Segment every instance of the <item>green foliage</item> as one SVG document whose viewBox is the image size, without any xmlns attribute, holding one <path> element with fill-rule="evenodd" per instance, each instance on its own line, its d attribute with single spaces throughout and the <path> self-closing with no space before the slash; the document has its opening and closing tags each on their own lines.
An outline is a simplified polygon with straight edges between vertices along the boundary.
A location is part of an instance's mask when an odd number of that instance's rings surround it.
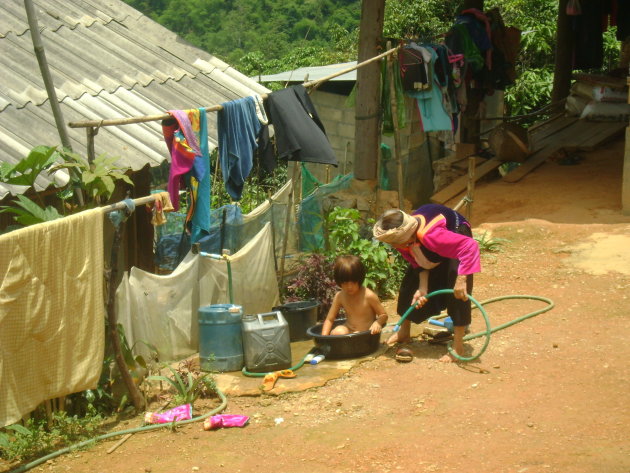
<svg viewBox="0 0 630 473">
<path fill-rule="evenodd" d="M 501 251 L 501 246 L 509 240 L 498 238 L 493 238 L 487 234 L 489 232 L 485 232 L 481 235 L 474 235 L 474 239 L 477 241 L 481 253 L 488 252 L 497 252 Z"/>
<path fill-rule="evenodd" d="M 248 177 L 243 190 L 242 197 L 239 204 L 243 213 L 248 213 L 264 202 L 285 184 L 287 180 L 287 168 L 286 163 L 279 163 L 278 167 L 274 170 L 273 174 L 267 175 L 260 170 L 256 170 Z M 221 168 L 214 179 L 212 186 L 211 197 L 211 208 L 217 208 L 232 203 L 232 199 L 227 192 L 222 179 Z"/>
<path fill-rule="evenodd" d="M 202 373 L 194 368 L 191 361 L 179 363 L 177 370 L 169 365 L 163 366 L 171 372 L 171 376 L 157 375 L 147 377 L 147 380 L 162 381 L 167 383 L 176 391 L 169 403 L 171 405 L 193 404 L 200 397 L 207 397 L 216 392 L 216 386 L 215 381 L 211 373 Z"/>
<path fill-rule="evenodd" d="M 18 460 L 22 461 L 43 456 L 54 451 L 89 439 L 97 436 L 104 418 L 92 408 L 82 417 L 69 415 L 65 412 L 53 412 L 50 427 L 45 419 L 29 419 L 25 426 L 18 424 L 11 425 L 0 430 L 0 456 L 10 461 Z"/>
<path fill-rule="evenodd" d="M 322 253 L 308 253 L 301 256 L 297 263 L 297 273 L 289 282 L 286 289 L 286 300 L 289 302 L 311 300 L 317 300 L 320 304 L 320 314 L 326 315 L 332 303 L 333 297 L 339 289 L 334 281 L 332 269 L 333 263 L 329 256 Z"/>
<path fill-rule="evenodd" d="M 195 45 L 221 58 L 245 74 L 272 73 L 306 65 L 321 65 L 327 63 L 356 59 L 356 41 L 348 42 L 350 38 L 355 37 L 360 17 L 361 0 L 324 0 L 320 1 L 280 0 L 125 0 L 130 4 Z M 253 63 L 249 61 L 255 53 L 259 54 L 258 60 Z M 308 60 L 308 64 L 302 62 Z"/>
<path fill-rule="evenodd" d="M 121 180 L 130 185 L 134 184 L 124 172 L 129 168 L 121 168 L 115 164 L 118 158 L 108 157 L 104 155 L 98 156 L 92 164 L 77 154 L 64 149 L 60 151 L 57 147 L 37 146 L 27 156 L 14 165 L 0 162 L 0 181 L 7 184 L 33 186 L 38 176 L 42 173 L 53 174 L 63 169 L 69 171 L 70 181 L 68 187 L 57 194 L 63 202 L 73 196 L 76 189 L 80 189 L 82 193 L 86 193 L 89 198 L 84 207 L 99 205 L 110 198 L 116 186 L 116 182 Z M 63 216 L 56 207 L 46 206 L 39 196 L 39 204 L 24 195 L 18 195 L 11 205 L 0 206 L 0 213 L 11 213 L 15 214 L 14 220 L 20 225 L 25 226 L 57 219 Z"/>
<path fill-rule="evenodd" d="M 553 66 L 540 69 L 525 69 L 521 70 L 520 75 L 512 86 L 506 89 L 505 98 L 506 105 L 511 115 L 524 115 L 538 110 L 550 102 L 551 95 L 553 84 Z M 540 117 L 536 117 L 534 121 L 540 119 Z"/>
<path fill-rule="evenodd" d="M 328 246 L 331 260 L 342 254 L 353 254 L 361 258 L 366 270 L 365 286 L 370 288 L 376 292 L 382 297 L 390 297 L 395 293 L 390 282 L 400 279 L 398 273 L 400 266 L 391 265 L 392 250 L 384 244 L 373 239 L 371 233 L 371 228 L 374 223 L 373 219 L 369 219 L 362 227 L 360 212 L 356 209 L 351 209 L 336 207 L 328 215 L 326 220 L 328 232 Z"/>
<path fill-rule="evenodd" d="M 22 226 L 26 226 L 53 220 L 63 217 L 57 210 L 57 209 L 51 206 L 42 207 L 27 197 L 23 195 L 18 194 L 15 201 L 13 203 L 18 207 L 6 206 L 0 206 L 0 213 L 11 213 L 15 214 L 14 220 Z"/>
<path fill-rule="evenodd" d="M 36 179 L 42 171 L 46 170 L 57 161 L 59 154 L 55 147 L 39 146 L 31 150 L 28 156 L 18 162 L 17 164 L 13 165 L 4 162 L 0 162 L 0 182 L 15 185 L 22 185 L 32 187 Z"/>
<path fill-rule="evenodd" d="M 416 39 L 426 42 L 436 42 L 436 38 L 447 31 L 452 24 L 457 13 L 461 9 L 462 1 L 445 2 L 441 0 L 425 0 L 421 1 L 390 1 L 386 2 L 383 32 L 383 36 L 387 38 L 405 38 Z"/>
<path fill-rule="evenodd" d="M 327 215 L 325 226 L 326 243 L 322 253 L 308 253 L 299 260 L 297 275 L 289 282 L 286 292 L 289 300 L 304 300 L 313 299 L 320 302 L 322 313 L 326 313 L 338 288 L 333 278 L 332 269 L 334 260 L 338 255 L 351 254 L 360 257 L 366 269 L 365 286 L 370 288 L 383 298 L 395 295 L 405 266 L 393 253 L 389 247 L 380 242 L 372 240 L 371 227 L 374 222 L 370 219 L 362 225 L 359 210 L 336 207 Z"/>
<path fill-rule="evenodd" d="M 83 157 L 75 153 L 66 151 L 61 151 L 60 155 L 64 162 L 55 165 L 51 168 L 51 172 L 66 168 L 70 172 L 71 188 L 79 188 L 85 191 L 90 200 L 96 204 L 99 205 L 107 201 L 114 192 L 117 181 L 122 180 L 133 187 L 133 182 L 125 173 L 129 168 L 122 167 L 117 165 L 118 157 L 110 157 L 103 154 L 96 157 L 91 164 Z"/>
</svg>

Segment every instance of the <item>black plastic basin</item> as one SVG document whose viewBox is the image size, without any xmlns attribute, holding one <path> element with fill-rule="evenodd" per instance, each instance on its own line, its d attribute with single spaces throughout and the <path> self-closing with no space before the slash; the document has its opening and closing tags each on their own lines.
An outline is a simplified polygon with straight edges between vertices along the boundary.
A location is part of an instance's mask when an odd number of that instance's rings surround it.
<svg viewBox="0 0 630 473">
<path fill-rule="evenodd" d="M 325 336 L 321 335 L 323 324 L 318 324 L 307 329 L 307 335 L 314 339 L 315 346 L 325 353 L 326 358 L 331 359 L 355 358 L 365 356 L 375 352 L 379 348 L 380 342 L 380 333 L 376 334 L 371 334 L 369 330 L 345 335 L 331 335 Z M 345 323 L 345 319 L 339 319 L 334 322 L 333 327 Z"/>
</svg>

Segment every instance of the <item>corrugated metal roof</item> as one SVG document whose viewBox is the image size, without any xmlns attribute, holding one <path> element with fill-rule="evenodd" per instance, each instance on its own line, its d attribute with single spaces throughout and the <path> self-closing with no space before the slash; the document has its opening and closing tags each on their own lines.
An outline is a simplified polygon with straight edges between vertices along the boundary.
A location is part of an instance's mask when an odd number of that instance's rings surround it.
<svg viewBox="0 0 630 473">
<path fill-rule="evenodd" d="M 253 94 L 264 94 L 270 91 L 210 54 L 190 45 L 173 33 L 119 0 L 34 0 L 44 48 L 65 123 L 163 114 L 168 110 L 212 106 Z M 59 146 L 60 140 L 32 44 L 24 3 L 20 0 L 2 0 L 0 4 L 0 67 L 3 71 L 0 83 L 0 161 L 12 163 L 19 161 L 38 145 Z M 121 157 L 119 164 L 138 170 L 147 164 L 158 165 L 168 158 L 159 121 L 137 124 L 102 127 L 95 138 L 95 153 Z M 84 128 L 67 128 L 75 152 L 86 155 L 86 132 Z M 210 112 L 208 129 L 211 144 L 217 145 L 216 114 Z M 42 178 L 36 184 L 36 189 L 41 190 L 50 184 L 50 179 Z M 0 199 L 16 190 L 0 185 Z"/>
<path fill-rule="evenodd" d="M 275 74 L 265 75 L 254 77 L 261 82 L 304 82 L 306 76 L 308 81 L 317 80 L 321 79 L 327 76 L 341 71 L 357 65 L 356 60 L 351 62 L 327 65 L 323 66 L 304 67 L 289 71 L 282 72 Z M 356 69 L 331 79 L 331 81 L 356 81 Z"/>
</svg>

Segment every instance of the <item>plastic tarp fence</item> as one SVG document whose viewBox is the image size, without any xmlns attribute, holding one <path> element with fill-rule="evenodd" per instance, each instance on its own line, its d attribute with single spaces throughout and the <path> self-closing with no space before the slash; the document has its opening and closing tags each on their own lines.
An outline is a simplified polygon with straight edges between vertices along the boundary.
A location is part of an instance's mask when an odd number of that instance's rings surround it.
<svg viewBox="0 0 630 473">
<path fill-rule="evenodd" d="M 324 248 L 324 227 L 325 219 L 323 202 L 328 195 L 332 194 L 348 187 L 354 174 L 348 174 L 344 176 L 339 175 L 330 183 L 316 188 L 308 197 L 304 198 L 300 204 L 298 215 L 298 221 L 300 241 L 300 250 L 309 252 L 320 251 Z"/>
<path fill-rule="evenodd" d="M 135 353 L 148 357 L 151 353 L 147 344 L 153 345 L 158 351 L 158 359 L 162 362 L 180 360 L 198 352 L 198 309 L 206 305 L 230 303 L 227 261 L 216 260 L 189 252 L 173 273 L 166 275 L 157 275 L 134 268 L 125 274 L 116 294 L 116 307 L 119 323 L 123 326 L 127 340 Z M 230 258 L 233 287 L 234 303 L 243 307 L 243 314 L 253 314 L 269 312 L 280 301 L 276 277 L 272 238 L 271 224 L 267 223 L 254 237 Z"/>
<path fill-rule="evenodd" d="M 220 254 L 223 249 L 229 250 L 233 254 L 239 250 L 262 229 L 265 224 L 270 223 L 276 260 L 280 258 L 285 235 L 286 214 L 288 207 L 288 203 L 292 190 L 292 181 L 290 180 L 269 199 L 247 214 L 242 214 L 240 206 L 233 204 L 227 205 L 211 211 L 211 223 L 209 235 L 199 241 L 201 250 L 210 253 Z M 157 226 L 157 236 L 155 256 L 155 265 L 162 270 L 174 270 L 190 249 L 190 238 L 183 233 L 185 215 L 170 213 L 164 230 Z M 287 235 L 287 251 L 291 253 L 296 251 L 296 232 L 291 222 L 295 221 L 292 214 Z"/>
</svg>

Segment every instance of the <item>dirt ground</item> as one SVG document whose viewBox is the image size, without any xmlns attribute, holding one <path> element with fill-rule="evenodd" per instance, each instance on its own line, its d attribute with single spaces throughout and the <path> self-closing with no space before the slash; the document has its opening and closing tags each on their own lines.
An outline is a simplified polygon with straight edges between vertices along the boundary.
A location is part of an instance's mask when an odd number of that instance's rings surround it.
<svg viewBox="0 0 630 473">
<path fill-rule="evenodd" d="M 298 393 L 229 398 L 225 413 L 250 415 L 248 426 L 206 432 L 198 422 L 172 432 L 167 429 L 134 435 L 111 454 L 105 453 L 118 439 L 106 440 L 88 450 L 69 453 L 37 467 L 32 471 L 137 473 L 206 472 L 319 472 L 618 473 L 630 473 L 630 369 L 628 294 L 630 290 L 630 217 L 621 215 L 621 177 L 623 158 L 623 139 L 589 153 L 578 153 L 583 159 L 573 166 L 548 161 L 514 185 L 493 177 L 477 184 L 472 219 L 474 231 L 502 241 L 500 252 L 483 254 L 483 272 L 476 277 L 474 295 L 478 301 L 506 295 L 534 295 L 552 299 L 555 308 L 493 334 L 487 349 L 477 361 L 466 364 L 444 364 L 437 361 L 446 348 L 417 340 L 412 344 L 416 359 L 406 365 L 394 361 L 392 348 L 375 360 L 367 361 L 322 387 Z M 487 311 L 493 327 L 545 307 L 540 301 L 505 300 L 488 305 Z M 474 315 L 473 330 L 482 329 L 483 319 L 478 312 Z M 469 347 L 478 349 L 481 338 Z M 133 420 L 123 428 L 139 425 Z M 386 303 L 393 312 L 394 300 Z"/>
</svg>

